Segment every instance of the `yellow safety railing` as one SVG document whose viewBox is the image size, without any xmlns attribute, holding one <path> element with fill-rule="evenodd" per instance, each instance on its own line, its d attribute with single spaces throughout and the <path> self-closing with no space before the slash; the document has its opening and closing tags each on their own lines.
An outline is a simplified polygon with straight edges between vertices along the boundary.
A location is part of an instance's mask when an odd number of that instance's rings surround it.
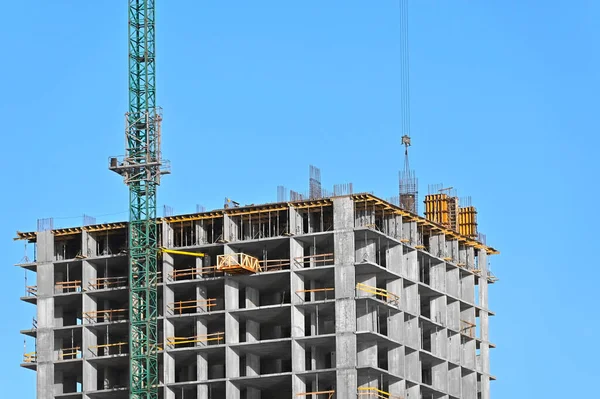
<svg viewBox="0 0 600 399">
<path fill-rule="evenodd" d="M 294 260 L 296 266 L 302 268 L 307 267 L 307 265 L 313 264 L 316 266 L 325 266 L 334 264 L 334 253 L 325 253 L 323 254 L 319 254 L 300 257 L 295 257 Z"/>
<path fill-rule="evenodd" d="M 106 310 L 90 311 L 83 313 L 84 319 L 91 323 L 100 322 L 110 322 L 124 320 L 127 318 L 127 309 L 110 309 Z"/>
<path fill-rule="evenodd" d="M 75 280 L 73 281 L 67 281 L 59 282 L 55 283 L 55 291 L 70 292 L 77 292 L 81 290 L 81 280 Z"/>
<path fill-rule="evenodd" d="M 360 397 L 366 397 L 375 399 L 403 399 L 401 396 L 392 395 L 388 392 L 379 389 L 374 387 L 359 387 L 357 394 Z"/>
<path fill-rule="evenodd" d="M 389 303 L 397 304 L 401 298 L 399 296 L 388 291 L 384 289 L 371 286 L 361 283 L 357 283 L 356 289 L 376 296 L 385 301 Z"/>
<path fill-rule="evenodd" d="M 273 271 L 282 270 L 285 268 L 289 268 L 290 264 L 290 260 L 288 259 L 275 259 L 271 260 L 260 260 L 259 263 L 260 267 L 262 271 Z"/>
<path fill-rule="evenodd" d="M 24 355 L 23 362 L 26 363 L 35 363 L 37 360 L 36 352 L 32 352 L 28 353 L 25 353 Z"/>
<path fill-rule="evenodd" d="M 309 392 L 299 393 L 295 395 L 298 396 L 308 396 L 313 395 L 317 396 L 326 395 L 327 397 L 327 399 L 332 399 L 335 393 L 335 390 L 326 390 L 324 391 L 319 391 Z"/>
<path fill-rule="evenodd" d="M 174 270 L 169 273 L 169 278 L 172 280 L 178 280 L 193 279 L 198 277 L 202 277 L 206 275 L 211 275 L 216 276 L 218 273 L 219 275 L 223 272 L 218 271 L 216 266 L 209 266 L 205 267 L 195 268 L 182 269 L 178 269 Z"/>
<path fill-rule="evenodd" d="M 233 254 L 217 255 L 217 269 L 230 274 L 249 273 L 247 272 L 254 273 L 262 271 L 258 258 L 242 253 L 235 253 Z"/>
<path fill-rule="evenodd" d="M 461 324 L 460 333 L 464 335 L 468 336 L 472 338 L 475 336 L 475 330 L 476 324 L 470 322 L 465 320 L 460 320 Z"/>
<path fill-rule="evenodd" d="M 119 354 L 128 353 L 123 351 L 123 347 L 128 345 L 128 342 L 119 342 L 115 343 L 98 345 L 94 345 L 89 347 L 90 352 L 96 356 L 105 356 L 98 353 L 102 349 L 106 349 L 110 352 L 110 348 L 118 348 L 118 350 L 116 354 Z M 105 354 L 109 356 L 109 353 Z"/>
<path fill-rule="evenodd" d="M 81 357 L 81 348 L 79 347 L 75 347 L 71 348 L 66 348 L 60 349 L 59 354 L 59 360 L 69 360 L 76 359 Z"/>
<path fill-rule="evenodd" d="M 325 288 L 305 289 L 301 290 L 297 290 L 296 293 L 299 294 L 314 293 L 318 293 L 325 292 L 325 298 L 326 300 L 328 295 L 327 293 L 336 290 L 332 287 L 327 287 Z"/>
<path fill-rule="evenodd" d="M 219 332 L 215 333 L 186 337 L 167 337 L 166 344 L 171 347 L 175 347 L 179 345 L 194 343 L 194 344 L 199 343 L 209 344 L 214 343 L 219 344 L 223 343 L 224 339 L 224 332 Z"/>
<path fill-rule="evenodd" d="M 88 285 L 90 289 L 103 289 L 116 288 L 127 287 L 128 281 L 128 277 L 124 276 L 117 277 L 108 277 L 98 278 L 91 281 Z"/>
<path fill-rule="evenodd" d="M 167 304 L 167 308 L 174 314 L 178 313 L 178 314 L 182 315 L 183 311 L 189 309 L 193 309 L 196 311 L 199 309 L 205 310 L 209 310 L 217 305 L 217 298 L 208 298 L 210 299 L 195 300 L 179 301 Z"/>
</svg>

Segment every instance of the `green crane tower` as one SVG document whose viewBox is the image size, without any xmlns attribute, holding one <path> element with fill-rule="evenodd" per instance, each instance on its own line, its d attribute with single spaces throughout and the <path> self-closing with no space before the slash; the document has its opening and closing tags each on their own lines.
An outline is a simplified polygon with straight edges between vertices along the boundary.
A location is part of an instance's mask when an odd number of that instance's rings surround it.
<svg viewBox="0 0 600 399">
<path fill-rule="evenodd" d="M 158 248 L 158 231 L 156 221 L 156 195 L 161 175 L 169 173 L 168 162 L 161 161 L 160 140 L 162 115 L 160 108 L 156 107 L 155 74 L 155 0 L 129 0 L 129 109 L 126 115 L 126 154 L 121 158 L 111 158 L 109 168 L 122 176 L 129 189 L 129 307 L 130 395 L 130 399 L 158 399 L 158 391 L 157 266 Z"/>
</svg>

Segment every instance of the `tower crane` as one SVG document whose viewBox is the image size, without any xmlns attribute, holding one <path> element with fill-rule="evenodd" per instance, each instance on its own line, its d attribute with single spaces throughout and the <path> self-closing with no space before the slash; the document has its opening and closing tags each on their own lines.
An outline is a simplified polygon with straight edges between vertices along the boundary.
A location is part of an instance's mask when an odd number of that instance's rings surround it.
<svg viewBox="0 0 600 399">
<path fill-rule="evenodd" d="M 125 184 L 129 187 L 129 310 L 130 386 L 129 395 L 130 399 L 158 399 L 158 303 L 157 298 L 158 230 L 156 222 L 157 200 L 157 188 L 162 174 L 170 173 L 168 161 L 162 161 L 160 145 L 162 110 L 156 105 L 155 56 L 155 0 L 128 0 L 129 96 L 129 108 L 126 114 L 126 125 L 125 129 L 126 147 L 124 156 L 110 158 L 109 169 L 123 176 Z"/>
</svg>

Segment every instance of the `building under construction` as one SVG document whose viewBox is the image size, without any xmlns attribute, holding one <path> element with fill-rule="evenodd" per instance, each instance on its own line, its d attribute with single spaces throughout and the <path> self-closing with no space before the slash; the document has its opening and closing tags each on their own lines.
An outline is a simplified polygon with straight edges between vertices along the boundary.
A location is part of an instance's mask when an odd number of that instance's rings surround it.
<svg viewBox="0 0 600 399">
<path fill-rule="evenodd" d="M 157 218 L 159 244 L 158 315 L 158 355 L 159 397 L 167 399 L 373 398 L 436 399 L 488 399 L 491 381 L 489 326 L 488 286 L 496 281 L 489 268 L 488 256 L 498 252 L 477 235 L 475 207 L 460 207 L 455 196 L 440 190 L 425 197 L 425 217 L 371 194 L 311 195 L 263 205 L 242 206 L 229 204 L 223 209 Z M 35 352 L 25 353 L 22 366 L 37 372 L 37 399 L 90 399 L 127 398 L 129 393 L 129 321 L 128 222 L 61 228 L 41 224 L 36 232 L 18 232 L 17 239 L 35 243 L 35 260 L 17 265 L 36 273 L 36 282 L 27 286 L 23 300 L 37 307 L 34 325 L 21 333 L 36 339 Z M 311 181 L 321 179 L 311 171 Z"/>
</svg>

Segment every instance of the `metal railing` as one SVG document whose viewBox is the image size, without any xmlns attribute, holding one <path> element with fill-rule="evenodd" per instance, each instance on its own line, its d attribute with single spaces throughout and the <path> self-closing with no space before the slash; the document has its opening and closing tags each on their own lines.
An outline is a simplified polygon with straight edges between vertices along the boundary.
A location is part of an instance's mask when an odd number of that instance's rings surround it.
<svg viewBox="0 0 600 399">
<path fill-rule="evenodd" d="M 318 254 L 300 257 L 295 257 L 294 260 L 295 265 L 300 268 L 313 267 L 333 265 L 334 263 L 334 253 L 325 253 L 323 254 Z"/>
<path fill-rule="evenodd" d="M 200 310 L 203 311 L 207 311 L 211 308 L 217 306 L 217 298 L 208 298 L 210 299 L 194 300 L 178 301 L 171 303 L 167 304 L 167 309 L 171 311 L 173 315 L 174 314 L 178 314 L 180 315 L 186 313 L 185 310 L 193 309 L 194 311 L 189 313 L 196 313 Z"/>
<path fill-rule="evenodd" d="M 189 344 L 196 344 L 193 346 L 198 346 L 199 343 L 206 344 L 203 346 L 214 344 L 218 345 L 224 343 L 224 332 L 218 332 L 214 333 L 194 336 L 184 337 L 167 337 L 166 343 L 169 347 L 174 348 L 180 345 Z"/>
<path fill-rule="evenodd" d="M 361 291 L 370 294 L 374 295 L 380 299 L 385 301 L 391 304 L 397 305 L 400 299 L 398 295 L 392 293 L 384 289 L 371 286 L 361 283 L 357 283 L 356 287 L 357 291 Z"/>
<path fill-rule="evenodd" d="M 89 323 L 112 322 L 126 320 L 128 309 L 109 309 L 107 310 L 89 311 L 83 313 L 84 320 L 88 321 Z"/>
</svg>

